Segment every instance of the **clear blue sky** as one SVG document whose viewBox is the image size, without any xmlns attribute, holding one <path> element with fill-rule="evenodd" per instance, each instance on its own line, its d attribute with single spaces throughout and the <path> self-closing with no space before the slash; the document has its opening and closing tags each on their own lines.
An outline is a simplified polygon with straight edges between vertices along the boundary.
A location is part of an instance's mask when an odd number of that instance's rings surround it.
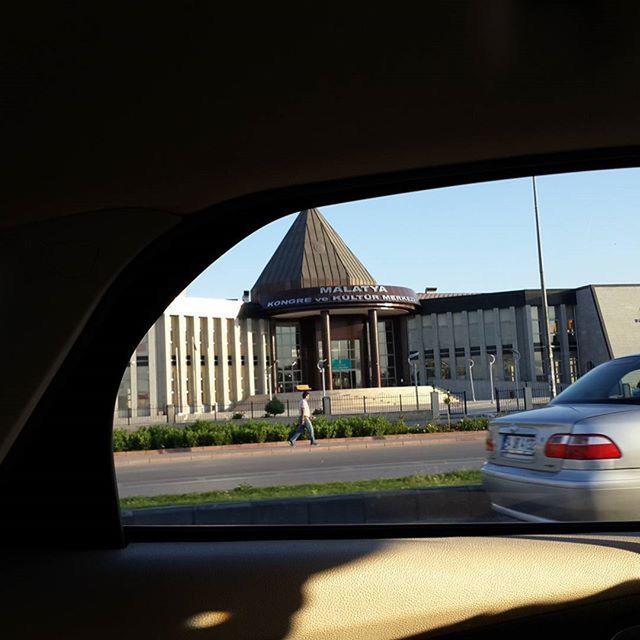
<svg viewBox="0 0 640 640">
<path fill-rule="evenodd" d="M 419 292 L 427 286 L 438 287 L 439 292 L 485 292 L 539 287 L 531 178 L 445 188 L 347 203 L 319 209 L 380 284 L 407 286 Z M 640 169 L 619 170 L 566 174 L 537 178 L 547 287 L 574 287 L 591 283 L 640 283 Z M 251 288 L 296 217 L 292 215 L 278 220 L 252 234 L 216 261 L 188 287 L 188 296 L 239 298 L 244 290 Z"/>
</svg>

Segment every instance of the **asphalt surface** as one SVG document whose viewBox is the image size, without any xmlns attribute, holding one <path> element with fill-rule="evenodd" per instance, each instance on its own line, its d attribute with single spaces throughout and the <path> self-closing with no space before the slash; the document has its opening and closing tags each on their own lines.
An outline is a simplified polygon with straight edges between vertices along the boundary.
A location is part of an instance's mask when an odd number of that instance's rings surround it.
<svg viewBox="0 0 640 640">
<path fill-rule="evenodd" d="M 115 464 L 120 496 L 177 494 L 234 488 L 244 483 L 258 487 L 398 477 L 463 469 L 479 469 L 485 458 L 484 439 L 472 441 L 453 441 L 423 442 L 405 446 L 331 447 L 321 440 L 317 447 L 312 447 L 306 442 L 300 442 L 293 449 L 285 445 L 266 451 L 219 456 L 200 460 L 174 458 L 169 462 L 160 460 L 128 465 Z"/>
</svg>

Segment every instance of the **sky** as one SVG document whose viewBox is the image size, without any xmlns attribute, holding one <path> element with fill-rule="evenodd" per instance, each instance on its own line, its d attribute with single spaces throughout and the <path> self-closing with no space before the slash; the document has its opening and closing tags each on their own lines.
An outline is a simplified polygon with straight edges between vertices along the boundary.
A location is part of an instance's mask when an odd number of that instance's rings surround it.
<svg viewBox="0 0 640 640">
<path fill-rule="evenodd" d="M 439 292 L 487 292 L 540 287 L 531 178 L 524 178 L 459 186 L 358 201 L 319 208 L 322 213 L 379 284 L 406 286 L 418 292 L 436 286 Z M 623 169 L 536 177 L 541 226 L 547 288 L 571 288 L 593 283 L 640 283 L 640 169 Z M 187 287 L 187 295 L 220 298 L 240 298 L 244 290 L 250 290 L 295 219 L 296 214 L 279 219 L 252 234 L 222 256 Z"/>
</svg>

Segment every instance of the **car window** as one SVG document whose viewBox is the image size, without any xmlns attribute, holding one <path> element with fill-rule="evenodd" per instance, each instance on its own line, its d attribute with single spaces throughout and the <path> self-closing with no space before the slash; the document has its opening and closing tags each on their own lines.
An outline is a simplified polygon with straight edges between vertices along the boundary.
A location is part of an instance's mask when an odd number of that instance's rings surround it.
<svg viewBox="0 0 640 640">
<path fill-rule="evenodd" d="M 606 402 L 634 403 L 640 399 L 640 357 L 636 358 L 625 358 L 606 363 L 591 371 L 554 400 L 554 404 L 577 404 Z"/>
<path fill-rule="evenodd" d="M 500 181 L 419 192 L 293 212 L 254 233 L 217 260 L 166 308 L 132 353 L 114 401 L 113 447 L 124 523 L 193 524 L 283 524 L 414 522 L 495 522 L 634 519 L 635 501 L 579 500 L 574 496 L 593 487 L 606 487 L 640 468 L 640 447 L 631 435 L 640 388 L 640 330 L 640 288 L 629 268 L 637 254 L 640 169 L 626 169 Z M 540 251 L 537 243 L 536 212 L 540 225 Z"/>
</svg>

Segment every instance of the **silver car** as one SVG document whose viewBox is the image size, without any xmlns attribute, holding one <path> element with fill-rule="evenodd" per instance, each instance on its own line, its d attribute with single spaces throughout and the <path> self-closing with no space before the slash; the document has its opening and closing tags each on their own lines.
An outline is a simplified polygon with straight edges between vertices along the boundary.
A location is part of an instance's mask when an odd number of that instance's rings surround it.
<svg viewBox="0 0 640 640">
<path fill-rule="evenodd" d="M 498 418 L 490 423 L 487 438 L 488 459 L 483 467 L 483 483 L 495 510 L 518 519 L 536 522 L 612 520 L 640 520 L 640 354 L 612 360 L 593 369 L 564 391 L 546 407 Z"/>
</svg>

